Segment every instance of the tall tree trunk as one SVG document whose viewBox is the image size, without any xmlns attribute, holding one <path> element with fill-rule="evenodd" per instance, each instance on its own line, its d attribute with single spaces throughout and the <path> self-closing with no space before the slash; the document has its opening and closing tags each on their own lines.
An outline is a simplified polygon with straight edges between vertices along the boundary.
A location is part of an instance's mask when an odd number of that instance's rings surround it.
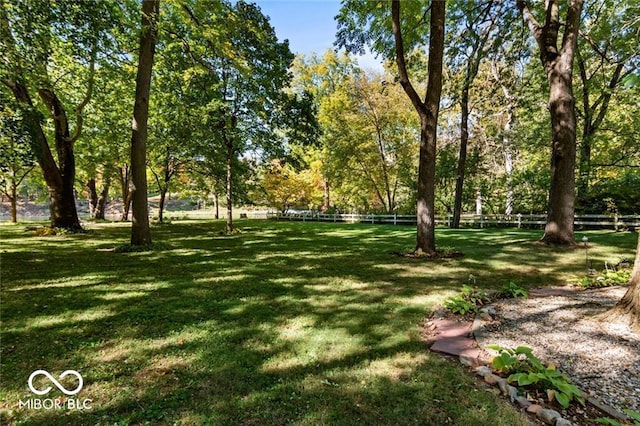
<svg viewBox="0 0 640 426">
<path fill-rule="evenodd" d="M 576 155 L 576 120 L 574 108 L 575 104 L 572 83 L 573 62 L 577 47 L 577 41 L 583 0 L 568 0 L 567 15 L 564 23 L 560 23 L 558 0 L 546 0 L 545 5 L 545 17 L 544 26 L 540 25 L 533 15 L 526 0 L 516 0 L 516 4 L 536 41 L 539 48 L 541 61 L 548 80 L 550 90 L 549 99 L 549 108 L 551 120 L 552 147 L 551 162 L 551 183 L 549 193 L 547 221 L 541 242 L 557 245 L 575 245 L 574 236 L 575 171 Z M 561 27 L 565 28 L 560 49 L 558 49 L 559 31 Z"/>
<path fill-rule="evenodd" d="M 75 179 L 75 158 L 73 148 L 73 141 L 70 135 L 68 122 L 64 108 L 55 92 L 48 88 L 40 88 L 38 91 L 40 97 L 48 108 L 55 124 L 55 142 L 58 160 L 58 168 L 61 180 L 61 185 L 53 189 L 54 195 L 50 191 L 51 199 L 50 207 L 52 215 L 52 226 L 62 228 L 74 230 L 80 230 L 81 228 L 76 209 L 74 185 Z"/>
<path fill-rule="evenodd" d="M 513 167 L 513 146 L 511 138 L 512 127 L 514 122 L 515 100 L 503 80 L 498 69 L 496 62 L 492 61 L 491 66 L 493 77 L 500 86 L 504 96 L 506 104 L 506 119 L 503 127 L 502 140 L 502 145 L 506 179 L 506 189 L 505 215 L 509 216 L 513 214 L 513 209 L 515 200 L 512 181 Z"/>
<path fill-rule="evenodd" d="M 382 127 L 373 106 L 369 105 L 373 115 L 376 129 L 377 143 L 378 151 L 384 186 L 386 200 L 382 198 L 382 203 L 385 208 L 386 213 L 392 213 L 394 207 L 393 205 L 391 188 L 388 168 L 386 159 L 387 155 L 384 144 L 382 132 Z"/>
<path fill-rule="evenodd" d="M 460 139 L 460 145 L 458 162 L 457 167 L 457 175 L 454 202 L 453 218 L 450 227 L 455 229 L 459 228 L 462 209 L 462 201 L 464 180 L 465 176 L 467 152 L 468 138 L 469 134 L 468 129 L 469 105 L 469 83 L 465 80 L 460 103 L 461 108 Z"/>
<path fill-rule="evenodd" d="M 505 181 L 506 190 L 505 215 L 510 216 L 513 214 L 513 210 L 515 199 L 512 180 L 513 170 L 513 157 L 511 137 L 511 128 L 513 121 L 513 111 L 512 104 L 507 105 L 507 118 L 503 130 L 502 142 L 504 162 L 505 166 L 506 182 Z"/>
<path fill-rule="evenodd" d="M 105 220 L 105 216 L 106 204 L 107 199 L 110 185 L 110 179 L 106 177 L 103 183 L 102 189 L 99 195 L 98 195 L 95 213 L 95 219 L 101 220 Z"/>
<path fill-rule="evenodd" d="M 417 200 L 417 220 L 416 253 L 433 255 L 436 251 L 435 238 L 435 181 L 437 124 L 442 83 L 442 74 L 444 43 L 445 17 L 446 2 L 433 0 L 431 5 L 427 92 L 424 103 L 415 90 L 409 79 L 404 54 L 404 49 L 400 23 L 400 0 L 394 0 L 392 4 L 392 28 L 395 42 L 396 60 L 400 77 L 400 83 L 420 117 L 421 127 Z"/>
<path fill-rule="evenodd" d="M 148 203 L 146 169 L 146 153 L 147 127 L 150 87 L 152 74 L 153 60 L 158 31 L 157 22 L 159 15 L 159 0 L 142 0 L 142 29 L 140 41 L 138 69 L 136 80 L 136 90 L 132 129 L 131 150 L 131 180 L 133 185 L 132 198 L 132 210 L 133 208 L 131 235 L 131 244 L 137 246 L 148 245 L 152 243 L 148 213 Z"/>
<path fill-rule="evenodd" d="M 96 213 L 98 201 L 98 196 L 96 186 L 96 182 L 95 178 L 91 178 L 86 182 L 86 187 L 88 191 L 89 213 L 90 219 L 96 219 Z"/>
<path fill-rule="evenodd" d="M 551 69 L 549 73 L 550 95 L 549 102 L 552 130 L 551 182 L 549 194 L 547 221 L 542 241 L 549 244 L 560 245 L 574 245 L 575 160 L 576 156 L 576 122 L 572 84 L 572 74 L 570 66 L 559 60 Z"/>
<path fill-rule="evenodd" d="M 513 213 L 513 210 L 515 202 L 515 197 L 513 187 L 512 177 L 513 171 L 513 166 L 512 155 L 510 151 L 504 150 L 506 180 L 505 184 L 506 188 L 505 205 L 505 215 L 510 217 Z"/>
<path fill-rule="evenodd" d="M 14 181 L 12 181 L 11 186 L 10 205 L 10 217 L 11 223 L 17 223 L 17 186 Z"/>
<path fill-rule="evenodd" d="M 327 211 L 328 208 L 329 210 L 330 204 L 330 184 L 329 179 L 324 179 L 323 192 L 323 212 Z"/>
<path fill-rule="evenodd" d="M 215 211 L 215 218 L 216 220 L 219 219 L 219 195 L 217 190 L 215 191 L 214 192 Z"/>
<path fill-rule="evenodd" d="M 629 288 L 623 297 L 614 308 L 605 314 L 604 319 L 610 321 L 620 321 L 628 323 L 635 331 L 640 332 L 640 235 L 639 233 L 634 265 L 629 284 Z"/>
<path fill-rule="evenodd" d="M 165 204 L 166 196 L 168 188 L 167 187 L 163 187 L 160 192 L 159 209 L 158 220 L 161 224 L 163 221 L 163 215 Z"/>
<path fill-rule="evenodd" d="M 226 201 L 227 205 L 226 228 L 227 233 L 231 234 L 233 231 L 233 216 L 232 218 L 233 210 L 232 204 L 233 202 L 233 186 L 232 182 L 233 176 L 233 157 L 234 153 L 232 141 L 227 141 L 227 162 L 226 166 L 227 170 L 226 179 Z"/>
<path fill-rule="evenodd" d="M 120 183 L 122 199 L 123 204 L 122 209 L 121 221 L 124 222 L 128 221 L 129 212 L 131 204 L 130 175 L 130 168 L 125 164 L 123 167 L 119 168 L 119 172 L 118 176 Z"/>
<path fill-rule="evenodd" d="M 586 207 L 589 193 L 591 169 L 591 138 L 583 129 L 583 135 L 580 147 L 578 168 L 577 191 L 577 204 L 582 208 Z M 584 128 L 589 127 L 585 117 L 585 119 Z"/>
<path fill-rule="evenodd" d="M 123 204 L 123 208 L 121 220 L 123 222 L 125 222 L 129 220 L 129 213 L 131 208 L 132 200 L 131 191 L 129 191 L 127 196 L 124 200 Z"/>
<path fill-rule="evenodd" d="M 591 175 L 591 151 L 593 138 L 606 116 L 612 94 L 624 75 L 624 62 L 618 63 L 608 83 L 606 88 L 603 88 L 600 95 L 592 105 L 590 99 L 590 78 L 587 74 L 586 64 L 578 49 L 576 53 L 580 78 L 582 83 L 582 101 L 583 125 L 582 138 L 580 146 L 579 155 L 577 186 L 577 205 L 583 208 L 588 205 L 590 179 Z"/>
<path fill-rule="evenodd" d="M 435 236 L 435 172 L 436 150 L 435 142 L 436 130 L 434 125 L 428 116 L 421 116 L 421 132 L 419 162 L 418 177 L 417 208 L 417 230 L 416 247 L 415 251 L 419 254 L 424 253 L 432 255 L 436 253 Z"/>
</svg>

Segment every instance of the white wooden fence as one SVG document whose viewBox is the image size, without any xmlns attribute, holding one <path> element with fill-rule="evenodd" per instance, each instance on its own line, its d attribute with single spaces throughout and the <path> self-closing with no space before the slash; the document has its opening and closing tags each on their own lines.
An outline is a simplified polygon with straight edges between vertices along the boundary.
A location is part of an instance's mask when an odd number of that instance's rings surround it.
<svg viewBox="0 0 640 426">
<path fill-rule="evenodd" d="M 337 214 L 327 214 L 312 212 L 300 212 L 290 213 L 270 212 L 265 216 L 270 219 L 297 221 L 343 222 L 350 223 L 386 224 L 399 225 L 416 225 L 416 215 Z M 466 227 L 514 227 L 518 228 L 529 227 L 543 227 L 546 223 L 546 215 L 521 214 L 511 215 L 478 215 L 469 214 L 461 216 L 460 225 Z M 617 230 L 627 228 L 640 228 L 640 215 L 575 215 L 574 223 L 576 227 L 603 228 L 608 228 Z M 436 216 L 436 224 L 450 226 L 452 219 L 452 215 L 446 216 Z"/>
</svg>

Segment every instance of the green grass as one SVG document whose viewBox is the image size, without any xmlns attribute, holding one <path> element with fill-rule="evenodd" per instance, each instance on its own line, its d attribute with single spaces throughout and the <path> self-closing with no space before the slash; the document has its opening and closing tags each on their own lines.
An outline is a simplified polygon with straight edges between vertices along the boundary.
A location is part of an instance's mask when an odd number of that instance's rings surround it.
<svg viewBox="0 0 640 426">
<path fill-rule="evenodd" d="M 526 287 L 561 284 L 584 272 L 584 250 L 557 250 L 534 243 L 540 231 L 494 230 L 438 230 L 438 244 L 465 252 L 462 259 L 433 261 L 403 258 L 390 253 L 412 247 L 414 229 L 386 226 L 243 221 L 244 233 L 222 237 L 223 222 L 183 221 L 153 228 L 154 240 L 167 246 L 163 251 L 116 253 L 112 250 L 128 241 L 129 224 L 93 223 L 90 233 L 37 237 L 22 226 L 0 225 L 1 238 L 2 316 L 0 415 L 1 424 L 208 424 L 217 425 L 420 424 L 519 425 L 528 423 L 513 409 L 478 383 L 460 365 L 428 352 L 420 335 L 420 324 L 432 309 L 459 290 L 473 273 L 479 287 L 498 288 L 512 280 Z M 81 372 L 85 386 L 76 397 L 92 399 L 90 412 L 20 409 L 19 402 L 33 397 L 26 383 L 30 373 L 38 368 L 56 375 L 69 368 Z M 588 231 L 594 265 L 623 256 L 633 258 L 634 234 Z M 46 397 L 55 398 L 62 395 L 56 388 Z"/>
</svg>

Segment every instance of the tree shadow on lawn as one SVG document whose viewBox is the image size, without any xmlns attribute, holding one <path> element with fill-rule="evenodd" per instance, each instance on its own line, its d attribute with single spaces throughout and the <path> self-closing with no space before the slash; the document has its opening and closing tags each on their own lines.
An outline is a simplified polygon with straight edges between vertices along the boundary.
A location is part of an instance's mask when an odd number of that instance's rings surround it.
<svg viewBox="0 0 640 426">
<path fill-rule="evenodd" d="M 24 256 L 24 252 L 3 253 L 3 321 L 2 368 L 6 409 L 28 394 L 26 379 L 36 367 L 58 372 L 73 368 L 82 372 L 86 385 L 81 395 L 93 399 L 93 411 L 67 414 L 16 410 L 15 417 L 34 423 L 62 424 L 168 422 L 227 424 L 340 423 L 408 423 L 443 424 L 448 418 L 478 424 L 492 424 L 496 410 L 505 410 L 493 397 L 471 392 L 472 385 L 461 371 L 426 353 L 416 326 L 436 303 L 466 280 L 467 274 L 477 271 L 477 264 L 500 254 L 478 250 L 461 261 L 417 262 L 388 255 L 389 248 L 413 242 L 413 232 L 384 227 L 301 226 L 273 223 L 246 234 L 222 238 L 213 236 L 210 223 L 165 226 L 155 239 L 170 239 L 174 251 L 119 254 L 82 250 L 82 244 L 60 246 L 40 254 Z M 75 265 L 62 270 L 48 269 L 44 278 L 29 265 L 37 261 L 63 265 L 72 258 Z M 95 248 L 113 244 L 112 236 L 99 234 Z M 530 254 L 514 252 L 514 262 L 532 262 Z M 555 272 L 541 275 L 552 281 Z M 505 420 L 515 414 L 504 411 Z"/>
</svg>

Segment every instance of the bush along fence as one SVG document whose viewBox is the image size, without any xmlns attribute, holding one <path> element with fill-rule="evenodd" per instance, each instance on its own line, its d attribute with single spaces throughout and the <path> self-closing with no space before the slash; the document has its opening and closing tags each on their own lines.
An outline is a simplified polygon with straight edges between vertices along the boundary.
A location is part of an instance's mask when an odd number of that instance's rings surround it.
<svg viewBox="0 0 640 426">
<path fill-rule="evenodd" d="M 346 214 L 329 214 L 304 211 L 302 212 L 270 212 L 266 214 L 267 219 L 298 221 L 307 221 L 357 223 L 401 225 L 416 225 L 416 215 L 406 215 Z M 472 227 L 476 228 L 493 227 L 534 228 L 543 227 L 546 223 L 546 215 L 527 214 L 503 215 L 480 215 L 468 214 L 461 216 L 460 224 L 464 227 Z M 640 228 L 640 215 L 580 215 L 575 217 L 574 222 L 576 228 L 602 228 L 613 229 L 617 231 L 629 229 Z M 436 216 L 436 225 L 450 226 L 453 216 L 448 214 L 447 216 Z"/>
</svg>

